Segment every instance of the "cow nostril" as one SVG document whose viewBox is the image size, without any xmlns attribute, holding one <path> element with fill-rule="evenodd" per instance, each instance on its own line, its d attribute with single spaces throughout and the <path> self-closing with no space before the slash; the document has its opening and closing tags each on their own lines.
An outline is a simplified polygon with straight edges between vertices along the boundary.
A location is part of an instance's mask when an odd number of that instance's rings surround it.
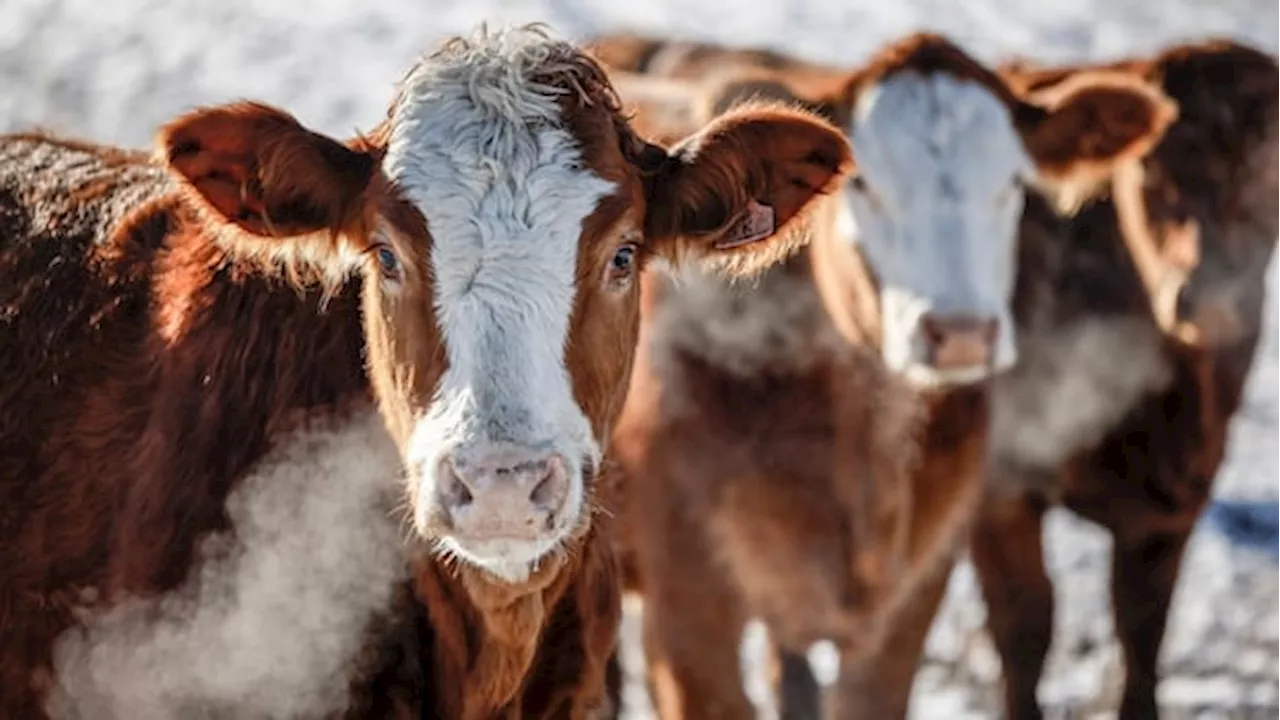
<svg viewBox="0 0 1280 720">
<path fill-rule="evenodd" d="M 567 482 L 566 472 L 562 462 L 558 457 L 554 457 L 537 465 L 538 479 L 529 495 L 529 500 L 534 507 L 543 510 L 554 510 L 564 499 Z"/>
<path fill-rule="evenodd" d="M 550 503 L 552 498 L 554 481 L 549 473 L 535 487 L 530 495 L 530 500 L 535 506 L 544 507 Z"/>
<path fill-rule="evenodd" d="M 448 508 L 455 509 L 465 508 L 474 501 L 472 490 L 466 483 L 461 474 L 457 471 L 452 462 L 446 460 L 441 462 L 439 477 L 441 496 Z"/>
</svg>

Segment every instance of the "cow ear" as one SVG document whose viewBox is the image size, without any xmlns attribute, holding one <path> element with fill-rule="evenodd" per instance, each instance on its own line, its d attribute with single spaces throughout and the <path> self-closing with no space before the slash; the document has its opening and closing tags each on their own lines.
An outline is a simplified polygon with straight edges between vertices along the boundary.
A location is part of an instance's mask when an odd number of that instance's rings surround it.
<svg viewBox="0 0 1280 720">
<path fill-rule="evenodd" d="M 1109 183 L 1117 168 L 1126 163 L 1139 161 L 1161 141 L 1166 130 L 1179 117 L 1176 103 L 1157 88 L 1140 77 L 1128 73 L 1095 71 L 1079 73 L 1029 94 L 1015 110 L 1015 119 L 1027 150 L 1035 165 L 1038 185 L 1047 191 L 1061 211 L 1070 212 Z"/>
<path fill-rule="evenodd" d="M 369 150 L 350 148 L 335 140 L 305 128 L 289 114 L 267 105 L 244 102 L 196 110 L 163 126 L 157 138 L 158 151 L 164 163 L 190 191 L 189 195 L 216 218 L 260 237 L 290 237 L 326 230 L 337 233 L 355 215 L 378 162 Z"/>
<path fill-rule="evenodd" d="M 852 169 L 852 151 L 844 135 L 830 123 L 809 112 L 783 104 L 750 104 L 732 109 L 677 146 L 654 181 L 646 222 L 648 236 L 659 254 L 676 263 L 711 259 L 736 274 L 749 274 L 777 261 L 808 240 L 808 233 L 796 231 L 800 220 L 819 198 L 834 191 Z"/>
</svg>

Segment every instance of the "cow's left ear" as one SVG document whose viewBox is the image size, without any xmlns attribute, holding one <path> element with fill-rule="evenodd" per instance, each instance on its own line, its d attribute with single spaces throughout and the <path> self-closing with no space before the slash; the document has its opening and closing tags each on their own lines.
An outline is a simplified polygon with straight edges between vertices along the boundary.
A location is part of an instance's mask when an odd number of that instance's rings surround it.
<svg viewBox="0 0 1280 720">
<path fill-rule="evenodd" d="M 1015 120 L 1026 148 L 1035 165 L 1038 185 L 1048 191 L 1061 211 L 1067 212 L 1077 207 L 1109 182 L 1116 169 L 1125 162 L 1137 162 L 1158 145 L 1167 129 L 1178 117 L 1177 104 L 1159 89 L 1136 75 L 1115 71 L 1085 71 L 1069 76 L 1063 81 L 1028 94 L 1015 109 Z"/>
<path fill-rule="evenodd" d="M 808 240 L 808 233 L 793 231 L 793 226 L 819 198 L 834 191 L 853 168 L 852 151 L 843 133 L 815 114 L 779 103 L 751 104 L 732 109 L 677 146 L 654 182 L 646 220 L 647 236 L 657 252 L 674 263 L 711 259 L 734 274 L 749 274 L 774 263 Z"/>
</svg>

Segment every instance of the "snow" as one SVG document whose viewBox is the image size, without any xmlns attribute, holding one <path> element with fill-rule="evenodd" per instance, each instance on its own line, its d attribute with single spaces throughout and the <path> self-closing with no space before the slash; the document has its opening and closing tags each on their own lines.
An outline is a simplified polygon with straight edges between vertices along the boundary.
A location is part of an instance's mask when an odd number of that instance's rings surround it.
<svg viewBox="0 0 1280 720">
<path fill-rule="evenodd" d="M 761 3 L 751 0 L 653 0 L 627 3 L 575 0 L 366 0 L 311 0 L 303 7 L 289 0 L 6 0 L 0 31 L 0 128 L 17 128 L 37 123 L 107 141 L 145 143 L 157 123 L 194 104 L 247 96 L 285 106 L 317 129 L 336 134 L 371 125 L 390 98 L 391 87 L 418 52 L 430 49 L 445 35 L 468 31 L 478 22 L 505 23 L 544 21 L 563 34 L 578 38 L 625 27 L 692 37 L 772 46 L 819 60 L 854 63 L 896 36 L 921 27 L 945 31 L 987 60 L 1018 52 L 1053 61 L 1110 56 L 1155 49 L 1165 42 L 1212 33 L 1229 35 L 1269 48 L 1276 47 L 1277 5 L 1267 0 L 1146 2 L 1142 0 L 1039 0 L 1022 2 L 927 0 L 856 4 L 825 0 Z"/>
<path fill-rule="evenodd" d="M 0 38 L 0 131 L 39 127 L 103 141 L 144 146 L 159 123 L 195 105 L 245 97 L 280 104 L 317 130 L 345 136 L 380 119 L 396 82 L 417 53 L 431 49 L 442 36 L 468 31 L 477 23 L 548 22 L 557 32 L 578 38 L 622 28 L 777 48 L 817 60 L 853 64 L 898 35 L 918 29 L 945 31 L 985 61 L 1017 52 L 1047 61 L 1100 59 L 1153 50 L 1168 42 L 1224 34 L 1277 53 L 1280 8 L 1274 0 L 965 0 L 903 0 L 855 3 L 832 0 L 652 0 L 629 2 L 570 0 L 308 0 L 4 0 Z M 1235 544 L 1206 525 L 1188 551 L 1162 658 L 1161 699 L 1172 717 L 1277 717 L 1277 562 L 1274 554 Z M 1056 579 L 1058 630 L 1041 694 L 1052 716 L 1109 716 L 1115 700 L 1117 659 L 1106 595 L 1109 538 L 1079 519 L 1057 512 L 1047 527 L 1050 568 Z M 935 624 L 925 665 L 916 681 L 914 718 L 989 717 L 995 715 L 998 681 L 993 651 L 980 629 L 984 613 L 970 567 L 962 564 L 953 577 L 949 600 Z M 1273 507 L 1278 495 L 1277 347 L 1274 291 L 1268 309 L 1268 331 L 1216 490 L 1221 498 Z"/>
</svg>

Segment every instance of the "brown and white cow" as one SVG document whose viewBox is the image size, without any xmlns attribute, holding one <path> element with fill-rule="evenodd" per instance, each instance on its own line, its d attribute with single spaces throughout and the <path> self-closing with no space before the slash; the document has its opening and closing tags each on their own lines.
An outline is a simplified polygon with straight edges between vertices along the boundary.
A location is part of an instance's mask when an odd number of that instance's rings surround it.
<svg viewBox="0 0 1280 720">
<path fill-rule="evenodd" d="M 1177 110 L 1155 88 L 1128 77 L 1105 77 L 1081 87 L 1051 110 L 1021 100 L 993 73 L 941 36 L 920 33 L 890 45 L 860 70 L 837 72 L 805 65 L 798 74 L 741 64 L 741 51 L 705 46 L 691 54 L 706 71 L 707 107 L 719 109 L 752 95 L 797 97 L 837 119 L 852 139 L 856 168 L 853 180 L 815 215 L 814 238 L 804 256 L 772 270 L 748 289 L 691 271 L 671 285 L 648 284 L 642 345 L 614 443 L 626 494 L 621 529 L 645 603 L 645 647 L 656 704 L 663 718 L 747 717 L 751 712 L 738 669 L 738 639 L 748 618 L 761 617 L 781 651 L 784 717 L 816 713 L 817 691 L 802 654 L 815 640 L 832 639 L 843 653 L 836 703 L 841 716 L 901 717 L 928 628 L 977 507 L 986 473 L 991 378 L 1015 365 L 1017 340 L 1012 311 L 1019 220 L 1026 197 L 1044 195 L 1069 210 L 1118 167 L 1152 148 Z"/>
<path fill-rule="evenodd" d="M 996 384 L 992 487 L 976 528 L 972 550 L 988 607 L 988 625 L 1002 659 L 1007 716 L 1019 719 L 1042 717 L 1036 691 L 1052 636 L 1054 599 L 1042 552 L 1042 519 L 1049 506 L 1060 504 L 1108 529 L 1113 537 L 1111 588 L 1116 630 L 1127 669 L 1119 714 L 1122 719 L 1156 717 L 1157 660 L 1183 550 L 1212 490 L 1261 332 L 1267 269 L 1277 241 L 1277 66 L 1275 58 L 1232 41 L 1210 41 L 1172 47 L 1156 56 L 1085 68 L 1034 68 L 1022 63 L 1002 69 L 1012 85 L 1037 102 L 1055 103 L 1085 76 L 1101 70 L 1127 73 L 1150 81 L 1179 103 L 1180 115 L 1148 157 L 1114 175 L 1110 196 L 1065 223 L 1036 202 L 1024 214 L 1017 301 L 1020 359 L 1014 370 Z"/>
<path fill-rule="evenodd" d="M 602 523 L 611 502 L 595 481 L 627 387 L 639 321 L 639 272 L 648 260 L 711 265 L 735 275 L 752 272 L 784 256 L 804 238 L 783 230 L 848 170 L 849 143 L 837 129 L 804 111 L 764 107 L 728 115 L 670 152 L 643 140 L 629 127 L 606 75 L 590 56 L 534 27 L 456 38 L 413 66 L 377 130 L 344 143 L 309 130 L 277 108 L 246 102 L 197 110 L 171 121 L 158 135 L 158 157 L 31 134 L 0 138 L 0 587 L 0 717 L 43 718 L 42 699 L 58 684 L 51 667 L 54 636 L 75 625 L 76 606 L 96 593 L 102 604 L 175 590 L 193 571 L 202 537 L 228 528 L 226 498 L 237 487 L 287 476 L 322 486 L 385 478 L 405 496 L 415 540 L 405 604 L 367 653 L 369 679 L 349 704 L 351 717 L 580 717 L 597 701 L 620 610 L 613 556 Z M 275 597 L 272 618 L 287 623 L 308 608 Z M 93 717 L 148 715 L 127 704 L 91 708 Z M 219 712 L 211 698 L 189 697 L 179 714 Z M 235 641 L 207 650 L 222 660 L 213 673 L 227 673 Z M 310 658 L 285 657 L 257 671 L 283 671 Z M 290 567 L 263 565 L 264 582 Z M 265 687 L 263 697 L 278 697 L 294 689 Z M 285 511 L 277 536 L 294 533 Z M 325 693 L 345 681 L 319 677 Z"/>
</svg>

